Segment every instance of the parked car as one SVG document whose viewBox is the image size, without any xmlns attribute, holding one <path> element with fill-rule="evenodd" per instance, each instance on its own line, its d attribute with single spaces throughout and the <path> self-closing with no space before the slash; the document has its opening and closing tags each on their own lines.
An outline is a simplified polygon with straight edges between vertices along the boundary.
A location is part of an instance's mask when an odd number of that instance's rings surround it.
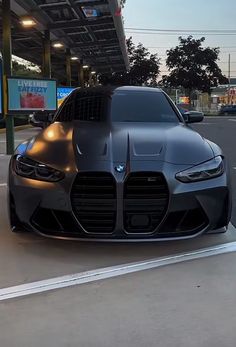
<svg viewBox="0 0 236 347">
<path fill-rule="evenodd" d="M 177 105 L 178 109 L 183 116 L 186 112 L 189 112 L 189 110 L 184 108 Z"/>
<path fill-rule="evenodd" d="M 9 167 L 9 209 L 10 223 L 13 231 L 30 230 L 46 236 L 86 240 L 163 240 L 189 238 L 220 228 L 226 228 L 230 220 L 231 208 L 231 195 L 228 171 L 225 156 L 217 145 L 205 139 L 186 124 L 202 121 L 203 115 L 189 113 L 185 120 L 171 100 L 163 91 L 155 88 L 130 87 L 99 87 L 74 90 L 57 112 L 51 124 L 32 139 L 19 145 L 11 159 Z"/>
<path fill-rule="evenodd" d="M 236 114 L 236 105 L 225 105 L 221 106 L 221 107 L 219 111 L 219 115 L 232 115 Z"/>
<path fill-rule="evenodd" d="M 47 127 L 50 123 L 49 120 L 49 116 L 48 112 L 42 111 L 37 111 L 29 115 L 29 122 L 32 126 L 37 127 L 39 127 L 43 129 Z M 50 114 L 51 116 L 51 120 L 52 118 L 52 114 Z"/>
</svg>

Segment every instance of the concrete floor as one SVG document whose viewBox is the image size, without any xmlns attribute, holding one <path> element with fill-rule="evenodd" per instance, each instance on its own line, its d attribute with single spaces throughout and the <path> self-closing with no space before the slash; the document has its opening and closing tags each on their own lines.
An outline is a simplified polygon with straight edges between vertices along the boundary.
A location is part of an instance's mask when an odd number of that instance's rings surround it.
<svg viewBox="0 0 236 347">
<path fill-rule="evenodd" d="M 236 335 L 236 312 L 235 307 L 236 277 L 235 270 L 236 254 L 228 254 L 162 268 L 80 286 L 4 302 L 0 304 L 0 345 L 6 347 L 39 347 L 46 346 L 55 347 L 76 346 L 103 347 L 124 347 L 158 347 L 230 347 L 235 345 Z"/>
<path fill-rule="evenodd" d="M 236 253 L 229 254 L 173 265 L 129 275 L 41 294 L 0 302 L 0 347 L 37 347 L 46 346 L 55 347 L 73 346 L 104 347 L 135 346 L 216 347 L 233 347 L 236 336 L 235 291 L 236 293 L 235 267 Z M 0 289 L 10 286 L 98 268 L 155 258 L 233 241 L 236 241 L 236 232 L 232 226 L 226 234 L 209 235 L 186 241 L 178 241 L 165 243 L 113 244 L 72 242 L 46 239 L 33 234 L 14 234 L 9 231 L 6 207 L 6 186 L 0 186 Z M 210 126 L 198 125 L 200 133 L 202 128 L 212 137 L 226 126 L 232 126 L 230 122 L 224 119 L 219 121 L 213 131 L 214 123 Z M 0 185 L 6 182 L 9 157 L 0 155 Z M 16 139 L 20 141 L 35 134 L 38 129 L 27 129 L 16 134 Z M 225 146 L 229 152 L 232 169 L 235 164 L 233 151 L 227 142 Z M 0 134 L 0 153 L 4 153 L 4 135 Z M 231 138 L 226 141 L 234 141 L 230 130 Z"/>
</svg>

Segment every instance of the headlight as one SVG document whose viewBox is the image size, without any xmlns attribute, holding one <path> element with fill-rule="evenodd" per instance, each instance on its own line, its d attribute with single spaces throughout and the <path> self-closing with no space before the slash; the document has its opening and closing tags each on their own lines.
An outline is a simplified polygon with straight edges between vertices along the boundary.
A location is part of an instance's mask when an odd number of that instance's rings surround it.
<svg viewBox="0 0 236 347">
<path fill-rule="evenodd" d="M 18 175 L 32 179 L 51 182 L 55 182 L 60 180 L 64 178 L 64 173 L 50 167 L 46 165 L 20 155 L 17 155 L 14 159 L 13 165 L 15 171 Z"/>
<path fill-rule="evenodd" d="M 218 156 L 213 159 L 183 171 L 176 174 L 176 179 L 184 183 L 196 182 L 199 181 L 206 180 L 220 176 L 224 173 L 224 166 L 223 162 L 222 157 Z"/>
</svg>

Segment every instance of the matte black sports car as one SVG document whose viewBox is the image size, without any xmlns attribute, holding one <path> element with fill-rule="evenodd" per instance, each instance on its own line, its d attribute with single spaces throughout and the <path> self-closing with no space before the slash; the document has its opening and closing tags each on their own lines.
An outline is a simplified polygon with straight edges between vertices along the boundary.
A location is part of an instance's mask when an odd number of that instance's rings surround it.
<svg viewBox="0 0 236 347">
<path fill-rule="evenodd" d="M 49 236 L 81 239 L 126 240 L 160 240 L 180 238 L 189 238 L 216 229 L 227 227 L 230 219 L 231 199 L 227 165 L 221 150 L 217 145 L 203 138 L 186 124 L 203 120 L 203 115 L 187 113 L 184 118 L 170 99 L 162 90 L 143 87 L 124 87 L 112 88 L 98 87 L 73 91 L 57 112 L 52 123 L 35 137 L 19 145 L 10 162 L 9 175 L 9 205 L 10 221 L 13 231 L 25 229 Z"/>
</svg>

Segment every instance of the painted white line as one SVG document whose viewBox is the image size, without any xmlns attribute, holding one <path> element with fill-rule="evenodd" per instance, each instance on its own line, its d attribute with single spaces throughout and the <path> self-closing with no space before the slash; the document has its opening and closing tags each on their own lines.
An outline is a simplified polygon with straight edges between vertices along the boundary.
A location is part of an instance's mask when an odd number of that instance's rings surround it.
<svg viewBox="0 0 236 347">
<path fill-rule="evenodd" d="M 103 268 L 95 270 L 63 276 L 45 280 L 25 284 L 6 288 L 0 289 L 0 301 L 29 295 L 72 286 L 79 285 L 96 281 L 124 275 L 150 269 L 152 269 L 168 265 L 218 255 L 236 251 L 236 242 L 229 243 L 189 252 L 150 260 L 133 263 Z"/>
<path fill-rule="evenodd" d="M 211 120 L 209 119 L 220 120 L 218 121 L 224 120 L 229 118 L 226 116 L 204 116 L 204 119 Z"/>
<path fill-rule="evenodd" d="M 20 142 L 18 143 L 25 141 L 23 140 L 19 140 L 15 139 L 14 142 Z M 6 141 L 2 140 L 0 140 L 0 143 L 6 143 Z"/>
<path fill-rule="evenodd" d="M 195 124 L 196 125 L 214 125 L 218 123 L 208 122 L 204 122 Z"/>
<path fill-rule="evenodd" d="M 7 185 L 7 183 L 0 183 L 0 187 L 6 187 Z"/>
<path fill-rule="evenodd" d="M 231 121 L 236 122 L 236 119 L 228 119 L 228 121 Z"/>
</svg>

